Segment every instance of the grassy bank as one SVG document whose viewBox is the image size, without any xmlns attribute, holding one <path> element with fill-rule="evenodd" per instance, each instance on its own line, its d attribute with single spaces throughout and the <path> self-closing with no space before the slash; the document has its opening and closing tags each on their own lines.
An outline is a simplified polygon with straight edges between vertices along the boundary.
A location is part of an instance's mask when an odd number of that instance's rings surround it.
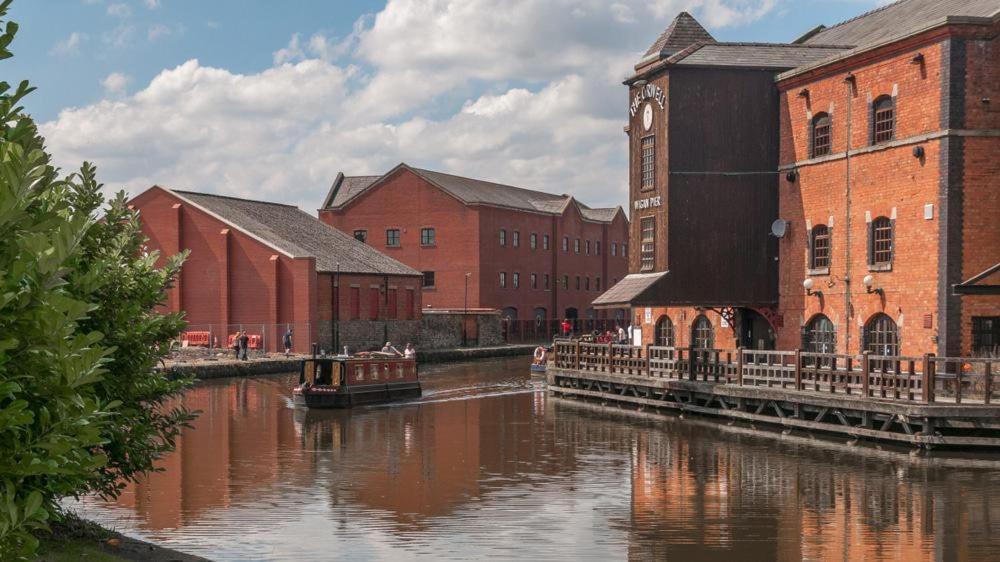
<svg viewBox="0 0 1000 562">
<path fill-rule="evenodd" d="M 98 562 L 131 561 L 170 562 L 202 562 L 207 559 L 182 553 L 146 542 L 130 538 L 70 514 L 64 521 L 52 524 L 50 532 L 39 534 L 41 545 L 38 552 L 38 559 L 47 562 L 91 561 Z"/>
</svg>

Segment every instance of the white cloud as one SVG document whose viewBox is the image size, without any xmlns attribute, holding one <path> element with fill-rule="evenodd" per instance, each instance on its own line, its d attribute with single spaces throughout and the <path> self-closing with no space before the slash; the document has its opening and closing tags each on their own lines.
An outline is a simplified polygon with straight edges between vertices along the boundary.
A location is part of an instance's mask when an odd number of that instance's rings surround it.
<svg viewBox="0 0 1000 562">
<path fill-rule="evenodd" d="M 127 86 L 131 79 L 125 74 L 117 72 L 113 72 L 106 77 L 101 83 L 107 95 L 117 97 L 125 94 Z"/>
<path fill-rule="evenodd" d="M 107 10 L 107 14 L 114 17 L 123 18 L 128 18 L 131 14 L 131 10 L 127 4 L 121 3 L 114 3 L 108 5 Z"/>
<path fill-rule="evenodd" d="M 172 34 L 173 30 L 169 27 L 161 23 L 157 23 L 150 26 L 147 31 L 147 39 L 150 41 L 155 41 L 161 38 L 166 37 Z"/>
<path fill-rule="evenodd" d="M 85 33 L 74 31 L 66 38 L 56 43 L 50 50 L 50 54 L 60 56 L 66 56 L 75 55 L 79 53 L 80 46 L 88 40 L 89 36 Z"/>
<path fill-rule="evenodd" d="M 771 9 L 771 0 L 670 0 L 524 0 L 506 2 L 501 10 L 489 0 L 390 0 L 382 13 L 358 20 L 347 37 L 332 38 L 325 34 L 295 35 L 273 54 L 274 67 L 246 75 L 204 66 L 195 59 L 161 73 L 129 96 L 127 77 L 104 80 L 110 98 L 88 106 L 65 110 L 41 128 L 60 166 L 73 167 L 84 159 L 98 163 L 102 179 L 112 188 L 126 187 L 134 194 L 154 183 L 290 202 L 313 211 L 338 170 L 351 174 L 383 173 L 399 161 L 559 193 L 571 193 L 592 204 L 621 204 L 626 200 L 627 170 L 624 78 L 642 53 L 680 9 L 693 9 L 697 17 L 723 27 L 758 18 Z"/>
<path fill-rule="evenodd" d="M 153 10 L 158 9 L 161 5 L 160 0 L 144 0 L 144 3 L 148 9 Z"/>
</svg>

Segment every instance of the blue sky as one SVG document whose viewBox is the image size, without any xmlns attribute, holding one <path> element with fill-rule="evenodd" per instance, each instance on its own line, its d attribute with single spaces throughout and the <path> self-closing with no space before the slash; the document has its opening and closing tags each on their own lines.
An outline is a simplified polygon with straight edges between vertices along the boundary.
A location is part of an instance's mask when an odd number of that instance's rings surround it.
<svg viewBox="0 0 1000 562">
<path fill-rule="evenodd" d="M 688 9 L 720 41 L 789 41 L 819 23 L 832 24 L 877 6 L 876 0 L 811 1 L 775 0 L 511 0 L 505 4 L 480 0 L 391 0 L 384 2 L 296 0 L 282 3 L 227 0 L 16 0 L 9 16 L 21 25 L 11 60 L 1 62 L 5 81 L 27 78 L 40 89 L 25 104 L 40 122 L 58 163 L 69 169 L 85 159 L 96 162 L 105 183 L 137 193 L 152 183 L 286 201 L 313 211 L 337 171 L 353 174 L 383 172 L 400 161 L 549 191 L 574 193 L 590 204 L 624 204 L 627 154 L 621 128 L 628 102 L 620 82 L 640 54 L 680 9 Z"/>
</svg>

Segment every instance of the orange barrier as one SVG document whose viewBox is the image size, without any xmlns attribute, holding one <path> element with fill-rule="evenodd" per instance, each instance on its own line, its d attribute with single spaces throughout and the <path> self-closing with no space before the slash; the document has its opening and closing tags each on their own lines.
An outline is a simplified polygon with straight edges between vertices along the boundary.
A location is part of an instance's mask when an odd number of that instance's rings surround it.
<svg viewBox="0 0 1000 562">
<path fill-rule="evenodd" d="M 248 334 L 248 349 L 256 349 L 254 350 L 262 349 L 263 337 L 258 334 Z M 227 347 L 231 349 L 234 347 L 234 343 L 236 338 L 236 334 L 230 334 L 227 339 Z"/>
<path fill-rule="evenodd" d="M 210 342 L 210 332 L 206 331 L 189 331 L 184 333 L 184 337 L 183 339 L 187 341 L 189 346 L 199 346 L 208 347 Z"/>
</svg>

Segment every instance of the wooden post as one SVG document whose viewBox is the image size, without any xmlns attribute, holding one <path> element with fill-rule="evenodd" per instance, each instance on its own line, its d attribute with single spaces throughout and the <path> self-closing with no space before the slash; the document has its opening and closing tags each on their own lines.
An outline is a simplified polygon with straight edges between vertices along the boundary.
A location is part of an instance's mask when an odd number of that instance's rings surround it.
<svg viewBox="0 0 1000 562">
<path fill-rule="evenodd" d="M 576 339 L 575 346 L 575 370 L 580 371 L 580 352 L 581 354 L 580 345 L 580 341 Z"/>
<path fill-rule="evenodd" d="M 934 372 L 935 368 L 935 364 L 933 360 L 934 354 L 928 353 L 924 355 L 923 362 L 922 398 L 925 403 L 933 403 L 935 400 L 935 390 L 934 392 L 935 381 Z"/>
<path fill-rule="evenodd" d="M 960 361 L 959 361 L 955 370 L 955 404 L 961 404 L 962 398 L 962 388 L 963 366 L 964 364 Z"/>
<path fill-rule="evenodd" d="M 737 347 L 737 386 L 743 386 L 743 347 Z"/>
<path fill-rule="evenodd" d="M 863 352 L 862 359 L 862 389 L 863 399 L 867 400 L 871 396 L 869 395 L 870 375 L 870 351 L 867 350 Z"/>
<path fill-rule="evenodd" d="M 992 384 L 991 363 L 990 359 L 987 359 L 984 365 L 984 373 L 985 378 L 984 383 L 984 404 L 991 404 Z"/>
<path fill-rule="evenodd" d="M 695 349 L 693 346 L 688 346 L 688 370 L 689 380 L 696 380 Z"/>
<path fill-rule="evenodd" d="M 614 346 L 613 340 L 608 342 L 607 355 L 608 366 L 607 373 L 614 373 L 614 367 L 613 363 L 614 359 L 614 351 L 613 344 Z"/>
<path fill-rule="evenodd" d="M 796 349 L 794 353 L 795 366 L 794 373 L 795 386 L 795 390 L 801 390 L 801 379 L 802 375 L 801 368 L 801 349 Z"/>
<path fill-rule="evenodd" d="M 650 351 L 651 343 L 647 343 L 645 347 L 645 355 L 646 363 L 645 361 L 646 376 L 651 376 L 651 366 Z"/>
</svg>

